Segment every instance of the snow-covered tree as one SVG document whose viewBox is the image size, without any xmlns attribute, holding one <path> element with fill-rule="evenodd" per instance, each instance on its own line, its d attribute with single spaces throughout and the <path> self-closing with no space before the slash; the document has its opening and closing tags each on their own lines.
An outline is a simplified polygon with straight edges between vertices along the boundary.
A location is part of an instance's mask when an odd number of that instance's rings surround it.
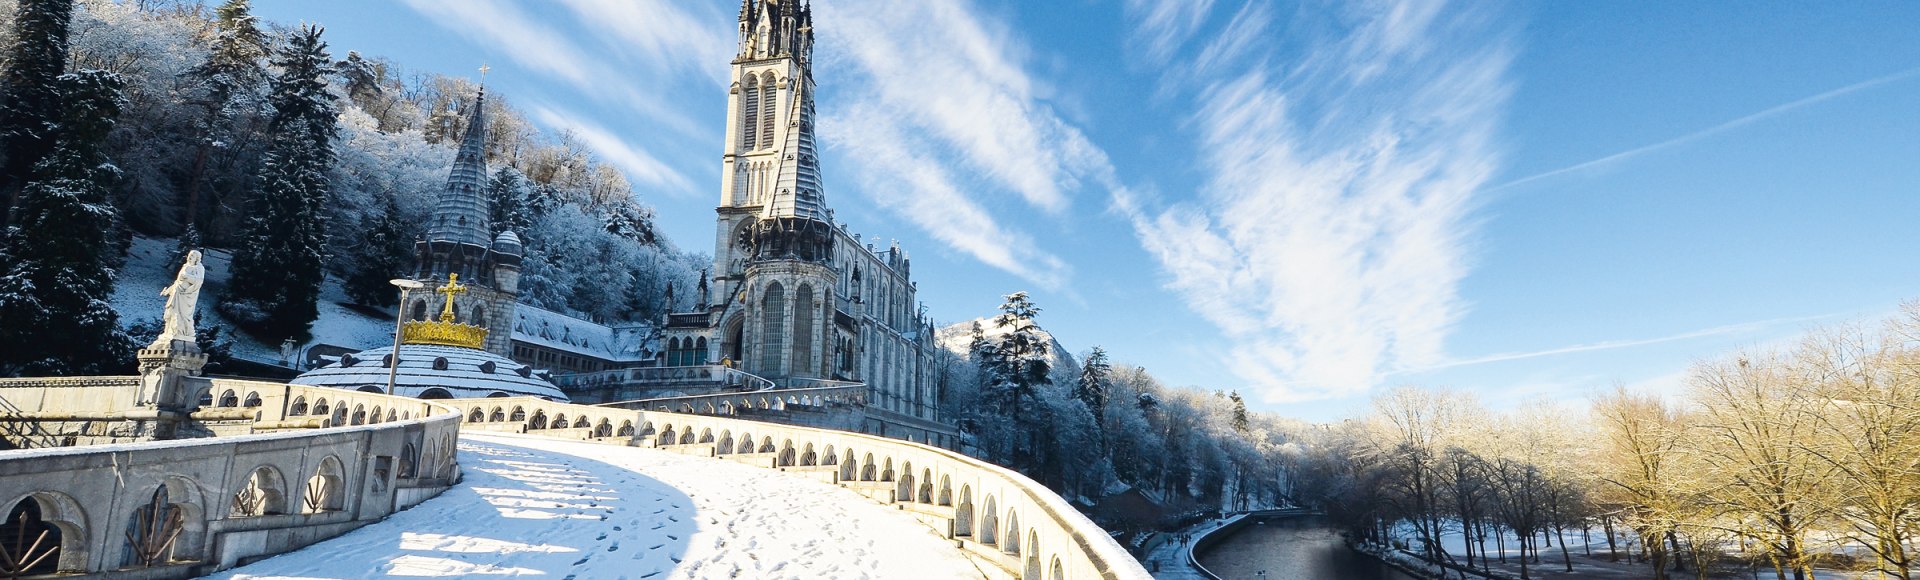
<svg viewBox="0 0 1920 580">
<path fill-rule="evenodd" d="M 525 177 L 519 170 L 512 167 L 502 167 L 494 173 L 489 182 L 488 193 L 490 204 L 490 223 L 495 234 L 511 230 L 524 239 L 534 219 L 533 210 L 530 206 L 531 189 Z"/>
<path fill-rule="evenodd" d="M 1048 356 L 1050 339 L 1043 334 L 1034 319 L 1042 311 L 1030 301 L 1025 291 L 1007 295 L 993 323 L 1001 333 L 989 359 L 989 369 L 995 384 L 992 391 L 1000 410 L 1019 422 L 1023 408 L 1033 400 L 1036 388 L 1047 381 L 1052 359 Z"/>
<path fill-rule="evenodd" d="M 0 376 L 102 374 L 121 371 L 131 365 L 132 345 L 118 327 L 118 317 L 108 302 L 114 286 L 113 247 L 108 237 L 116 215 L 105 194 L 117 171 L 102 152 L 102 144 L 113 125 L 123 101 L 119 76 L 104 71 L 84 71 L 57 78 L 63 108 L 54 147 L 35 168 L 33 177 L 22 190 L 13 223 L 8 229 L 0 262 L 7 268 L 0 282 L 0 350 Z"/>
<path fill-rule="evenodd" d="M 273 57 L 280 74 L 273 79 L 271 102 L 276 113 L 269 130 L 275 136 L 262 167 L 258 188 L 250 200 L 245 240 L 234 252 L 230 293 L 220 306 L 229 318 L 269 342 L 285 338 L 304 339 L 317 315 L 317 300 L 328 253 L 325 217 L 336 124 L 334 103 L 325 83 L 333 65 L 318 27 L 306 26 L 297 31 Z"/>
<path fill-rule="evenodd" d="M 1247 408 L 1244 401 L 1237 391 L 1232 391 L 1229 396 L 1232 406 L 1232 412 L 1231 425 L 1234 431 L 1243 435 L 1249 434 L 1249 421 Z"/>
<path fill-rule="evenodd" d="M 19 0 L 14 18 L 13 44 L 8 51 L 4 83 L 0 89 L 0 157 L 0 191 L 6 192 L 10 201 L 0 208 L 0 218 L 7 218 L 5 211 L 18 202 L 19 192 L 34 175 L 36 167 L 55 145 L 58 119 L 62 111 L 61 76 L 67 64 L 68 36 L 74 0 Z M 0 225 L 11 223 L 9 219 L 0 219 Z"/>
<path fill-rule="evenodd" d="M 1111 373 L 1111 365 L 1106 351 L 1099 346 L 1094 346 L 1086 357 L 1076 385 L 1075 396 L 1085 404 L 1094 418 L 1096 428 L 1103 427 L 1107 395 Z"/>
<path fill-rule="evenodd" d="M 397 290 L 389 281 L 406 273 L 414 253 L 415 230 L 401 213 L 397 203 L 388 196 L 373 226 L 355 246 L 353 269 L 343 281 L 344 289 L 350 298 L 361 304 L 381 306 L 395 305 L 398 299 Z"/>
<path fill-rule="evenodd" d="M 232 167 L 242 135 L 262 112 L 258 92 L 268 79 L 262 64 L 269 52 L 269 43 L 250 10 L 250 0 L 229 0 L 216 9 L 208 57 L 183 75 L 194 95 L 190 100 L 197 110 L 194 129 L 198 133 L 193 162 L 185 188 L 185 201 L 182 221 L 190 225 L 201 225 L 207 220 L 202 208 L 203 191 L 213 189 L 215 202 L 225 197 L 237 181 L 214 169 Z M 221 173 L 219 177 L 211 179 L 209 173 Z M 209 181 L 217 182 L 218 187 L 210 187 Z"/>
</svg>

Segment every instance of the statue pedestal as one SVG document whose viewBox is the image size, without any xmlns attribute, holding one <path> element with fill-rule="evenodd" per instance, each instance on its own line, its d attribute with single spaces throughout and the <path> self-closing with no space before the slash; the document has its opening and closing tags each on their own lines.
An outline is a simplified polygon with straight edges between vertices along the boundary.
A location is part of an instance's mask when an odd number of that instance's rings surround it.
<svg viewBox="0 0 1920 580">
<path fill-rule="evenodd" d="M 185 414 L 191 412 L 198 403 L 197 394 L 187 387 L 185 378 L 199 375 L 208 359 L 194 342 L 179 340 L 159 341 L 140 350 L 137 356 L 142 383 L 135 406 Z"/>
</svg>

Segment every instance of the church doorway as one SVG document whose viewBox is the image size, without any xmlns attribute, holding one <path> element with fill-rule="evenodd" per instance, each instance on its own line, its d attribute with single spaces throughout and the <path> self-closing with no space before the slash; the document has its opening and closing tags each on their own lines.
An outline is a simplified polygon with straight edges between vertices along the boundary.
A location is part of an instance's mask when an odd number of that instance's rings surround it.
<svg viewBox="0 0 1920 580">
<path fill-rule="evenodd" d="M 726 324 L 725 337 L 726 342 L 724 348 L 723 358 L 734 361 L 737 368 L 743 356 L 744 327 L 743 318 L 736 317 Z"/>
</svg>

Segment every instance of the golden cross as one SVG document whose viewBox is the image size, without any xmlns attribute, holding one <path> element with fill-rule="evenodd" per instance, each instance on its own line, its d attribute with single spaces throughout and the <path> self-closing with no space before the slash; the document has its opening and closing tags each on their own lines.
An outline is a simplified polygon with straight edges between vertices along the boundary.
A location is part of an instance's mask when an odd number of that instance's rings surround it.
<svg viewBox="0 0 1920 580">
<path fill-rule="evenodd" d="M 449 323 L 454 322 L 454 296 L 467 292 L 467 287 L 457 282 L 458 274 L 453 272 L 449 277 L 449 282 L 434 291 L 445 296 L 445 305 L 439 318 L 440 322 Z"/>
<path fill-rule="evenodd" d="M 487 74 L 490 70 L 489 66 L 483 63 L 479 70 L 482 74 L 481 83 L 480 83 L 483 87 L 484 85 Z"/>
</svg>

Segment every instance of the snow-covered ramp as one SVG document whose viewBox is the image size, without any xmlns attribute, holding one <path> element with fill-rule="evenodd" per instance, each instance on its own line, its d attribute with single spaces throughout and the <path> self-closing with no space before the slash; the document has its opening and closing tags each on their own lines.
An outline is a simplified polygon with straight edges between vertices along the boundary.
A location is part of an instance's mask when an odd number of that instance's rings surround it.
<svg viewBox="0 0 1920 580">
<path fill-rule="evenodd" d="M 565 578 L 978 578 L 983 575 L 947 541 L 913 519 L 843 488 L 766 469 L 655 450 L 521 436 L 465 434 L 459 450 L 466 481 L 437 498 L 381 522 L 305 549 L 222 573 L 217 578 L 331 578 L 532 575 Z"/>
</svg>

